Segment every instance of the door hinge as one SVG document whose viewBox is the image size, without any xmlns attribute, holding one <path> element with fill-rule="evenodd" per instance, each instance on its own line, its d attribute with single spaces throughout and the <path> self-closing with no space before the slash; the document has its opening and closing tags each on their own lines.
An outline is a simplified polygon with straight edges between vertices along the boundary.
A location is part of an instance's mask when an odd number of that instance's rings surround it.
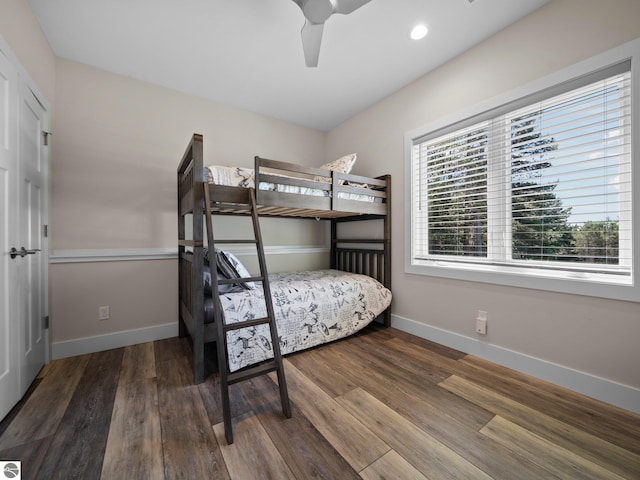
<svg viewBox="0 0 640 480">
<path fill-rule="evenodd" d="M 48 329 L 49 327 L 49 317 L 48 315 L 43 317 L 43 329 Z"/>
<path fill-rule="evenodd" d="M 49 137 L 53 135 L 52 132 L 42 131 L 43 139 L 43 144 L 44 146 L 48 146 L 49 144 Z"/>
<path fill-rule="evenodd" d="M 43 235 L 46 239 L 48 236 L 48 225 L 44 225 L 43 228 Z"/>
</svg>

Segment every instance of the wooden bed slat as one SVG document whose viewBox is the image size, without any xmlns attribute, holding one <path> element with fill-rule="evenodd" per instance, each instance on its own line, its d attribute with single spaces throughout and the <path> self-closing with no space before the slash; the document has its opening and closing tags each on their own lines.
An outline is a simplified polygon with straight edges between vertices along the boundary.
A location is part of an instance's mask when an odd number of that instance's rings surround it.
<svg viewBox="0 0 640 480">
<path fill-rule="evenodd" d="M 258 175 L 265 169 L 279 170 L 285 172 L 296 173 L 317 176 L 323 176 L 329 178 L 331 177 L 331 172 L 320 168 L 310 167 L 292 163 L 268 159 L 262 157 L 254 156 L 255 170 Z"/>
<path fill-rule="evenodd" d="M 282 207 L 307 209 L 324 210 L 331 210 L 331 198 L 327 197 L 304 195 L 281 192 L 276 192 L 264 190 L 256 190 L 258 204 L 262 206 L 271 205 Z"/>
</svg>

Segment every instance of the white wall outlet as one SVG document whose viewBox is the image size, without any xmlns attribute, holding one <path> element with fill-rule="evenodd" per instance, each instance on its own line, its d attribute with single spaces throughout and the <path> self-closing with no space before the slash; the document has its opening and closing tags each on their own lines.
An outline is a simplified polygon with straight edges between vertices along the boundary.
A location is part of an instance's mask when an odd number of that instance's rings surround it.
<svg viewBox="0 0 640 480">
<path fill-rule="evenodd" d="M 478 310 L 478 313 L 476 319 L 476 327 L 475 329 L 477 334 L 485 335 L 487 330 L 487 324 L 488 318 L 487 313 L 486 311 Z"/>
<path fill-rule="evenodd" d="M 99 318 L 99 320 L 108 320 L 110 317 L 110 310 L 109 306 L 100 306 L 98 310 Z"/>
</svg>

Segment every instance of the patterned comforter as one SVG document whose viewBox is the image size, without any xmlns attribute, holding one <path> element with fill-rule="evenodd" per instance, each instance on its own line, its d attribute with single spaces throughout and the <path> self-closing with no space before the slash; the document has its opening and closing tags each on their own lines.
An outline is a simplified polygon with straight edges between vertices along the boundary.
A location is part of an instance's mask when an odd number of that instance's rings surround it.
<svg viewBox="0 0 640 480">
<path fill-rule="evenodd" d="M 364 327 L 389 306 L 391 301 L 391 292 L 381 284 L 371 277 L 334 270 L 310 271 L 270 275 L 270 285 L 282 355 L 287 354 L 351 335 Z M 227 332 L 229 366 L 231 371 L 271 358 L 273 354 L 268 324 Z M 267 316 L 262 287 L 220 296 L 227 324 Z"/>
</svg>

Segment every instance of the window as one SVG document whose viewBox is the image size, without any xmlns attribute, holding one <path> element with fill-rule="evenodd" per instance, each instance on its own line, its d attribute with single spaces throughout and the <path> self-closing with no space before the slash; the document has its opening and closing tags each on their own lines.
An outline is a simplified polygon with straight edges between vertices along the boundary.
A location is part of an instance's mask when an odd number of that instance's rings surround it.
<svg viewBox="0 0 640 480">
<path fill-rule="evenodd" d="M 407 272 L 635 300 L 639 300 L 634 284 L 633 236 L 634 232 L 633 190 L 632 147 L 633 142 L 631 60 L 625 60 L 608 67 L 577 76 L 449 124 L 407 134 L 406 141 L 410 209 Z"/>
</svg>

